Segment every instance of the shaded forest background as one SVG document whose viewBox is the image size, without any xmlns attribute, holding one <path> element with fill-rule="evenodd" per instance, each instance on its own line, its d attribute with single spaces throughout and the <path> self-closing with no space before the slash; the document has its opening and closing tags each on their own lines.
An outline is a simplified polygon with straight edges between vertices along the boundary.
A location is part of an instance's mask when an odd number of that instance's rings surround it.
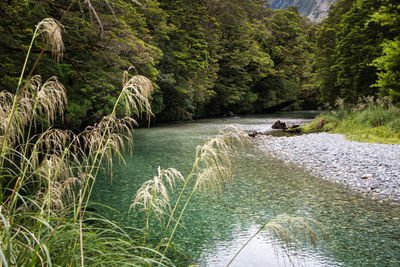
<svg viewBox="0 0 400 267">
<path fill-rule="evenodd" d="M 122 84 L 122 71 L 129 69 L 131 73 L 144 75 L 152 81 L 156 89 L 152 97 L 152 105 L 156 121 L 180 120 L 233 114 L 263 113 L 268 107 L 290 100 L 300 100 L 294 107 L 300 109 L 320 108 L 326 104 L 333 105 L 338 97 L 342 98 L 348 103 L 353 103 L 363 96 L 387 96 L 396 102 L 400 101 L 400 3 L 396 0 L 340 0 L 332 6 L 328 18 L 317 24 L 300 15 L 296 8 L 271 10 L 267 1 L 259 0 L 199 0 L 187 1 L 149 0 L 145 1 L 127 0 L 76 0 L 63 20 L 65 49 L 62 61 L 58 62 L 46 51 L 34 72 L 46 79 L 56 74 L 67 89 L 69 101 L 63 127 L 78 129 L 110 113 Z M 61 19 L 72 0 L 0 0 L 0 88 L 14 92 L 27 50 L 36 23 L 47 17 Z M 34 55 L 28 65 L 28 71 L 40 52 L 43 43 L 39 41 L 33 47 Z"/>
</svg>

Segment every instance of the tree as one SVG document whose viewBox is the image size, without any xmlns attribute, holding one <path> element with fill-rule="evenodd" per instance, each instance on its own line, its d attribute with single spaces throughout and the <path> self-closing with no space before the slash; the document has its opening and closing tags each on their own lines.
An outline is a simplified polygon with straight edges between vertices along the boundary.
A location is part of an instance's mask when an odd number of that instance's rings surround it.
<svg viewBox="0 0 400 267">
<path fill-rule="evenodd" d="M 388 0 L 384 0 L 378 11 L 373 14 L 371 20 L 378 23 L 383 27 L 388 28 L 383 45 L 383 52 L 381 56 L 374 60 L 374 64 L 378 69 L 378 79 L 376 85 L 379 89 L 381 95 L 387 96 L 396 101 L 400 101 L 400 4 L 398 1 Z"/>
<path fill-rule="evenodd" d="M 325 103 L 326 102 L 332 104 L 335 102 L 336 98 L 340 96 L 340 88 L 336 85 L 337 75 L 337 71 L 332 68 L 336 61 L 334 56 L 337 42 L 337 34 L 339 30 L 339 24 L 343 15 L 349 12 L 353 4 L 353 0 L 339 0 L 337 4 L 332 6 L 328 16 L 317 29 L 316 38 L 317 46 L 315 63 L 319 88 L 321 96 L 321 102 Z"/>
<path fill-rule="evenodd" d="M 149 43 L 150 37 L 143 15 L 138 13 L 138 9 L 131 1 L 119 0 L 114 1 L 109 5 L 107 1 L 99 0 L 91 0 L 90 5 L 75 1 L 63 21 L 64 29 L 65 49 L 63 61 L 59 64 L 46 52 L 33 74 L 39 73 L 46 79 L 52 75 L 57 75 L 66 87 L 69 98 L 69 103 L 67 107 L 66 121 L 68 127 L 79 128 L 84 125 L 97 121 L 103 115 L 109 113 L 116 98 L 122 81 L 121 73 L 133 65 L 132 70 L 145 75 L 154 81 L 158 72 L 155 66 L 161 55 L 161 51 Z M 7 88 L 12 91 L 16 86 L 16 80 L 24 59 L 20 56 L 27 50 L 23 45 L 32 33 L 29 29 L 34 28 L 32 23 L 48 17 L 61 18 L 71 1 L 42 1 L 24 0 L 22 1 L 10 1 L 1 5 L 2 18 L 0 26 L 0 39 L 6 42 L 0 43 L 1 55 L 0 62 L 3 66 L 0 81 L 0 86 Z M 41 49 L 41 44 L 35 44 L 33 51 L 37 56 Z M 28 65 L 28 70 L 32 67 L 35 57 Z"/>
<path fill-rule="evenodd" d="M 265 108 L 283 101 L 292 100 L 297 98 L 304 88 L 309 88 L 309 84 L 312 79 L 311 69 L 313 49 L 313 44 L 311 24 L 304 18 L 300 16 L 295 8 L 286 10 L 278 10 L 273 13 L 263 21 L 266 29 L 262 44 L 263 49 L 270 55 L 273 62 L 273 70 L 260 80 L 258 82 L 253 89 L 258 94 L 257 108 L 259 113 Z"/>
<path fill-rule="evenodd" d="M 183 1 L 172 1 L 162 0 L 160 5 L 166 12 L 168 16 L 167 23 L 170 27 L 167 38 L 157 40 L 157 46 L 163 50 L 164 55 L 157 67 L 160 71 L 160 76 L 159 83 L 163 96 L 163 101 L 165 105 L 163 112 L 159 115 L 159 119 L 164 120 L 185 119 L 192 118 L 210 98 L 214 93 L 212 89 L 216 76 L 217 67 L 216 62 L 212 55 L 207 37 L 207 32 L 205 27 L 212 19 L 207 13 L 202 1 L 192 1 L 190 7 Z"/>
</svg>

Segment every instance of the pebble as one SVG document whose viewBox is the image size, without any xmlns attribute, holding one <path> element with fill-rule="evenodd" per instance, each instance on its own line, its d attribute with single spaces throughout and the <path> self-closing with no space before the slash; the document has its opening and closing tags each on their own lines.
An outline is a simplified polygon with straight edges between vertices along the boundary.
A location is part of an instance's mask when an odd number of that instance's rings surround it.
<svg viewBox="0 0 400 267">
<path fill-rule="evenodd" d="M 325 179 L 337 182 L 342 183 L 355 190 L 363 192 L 382 198 L 396 200 L 400 200 L 400 145 L 380 144 L 365 143 L 346 140 L 343 135 L 323 133 L 315 133 L 304 135 L 283 138 L 264 135 L 259 137 L 259 148 L 267 152 L 273 156 L 286 162 L 292 162 L 305 168 L 315 175 L 319 176 Z"/>
</svg>

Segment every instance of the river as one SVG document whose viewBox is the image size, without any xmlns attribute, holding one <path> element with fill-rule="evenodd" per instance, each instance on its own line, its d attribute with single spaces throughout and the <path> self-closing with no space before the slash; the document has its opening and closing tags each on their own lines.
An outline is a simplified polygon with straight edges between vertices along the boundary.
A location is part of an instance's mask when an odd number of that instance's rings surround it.
<svg viewBox="0 0 400 267">
<path fill-rule="evenodd" d="M 184 262 L 202 266 L 225 266 L 246 241 L 266 222 L 281 214 L 309 217 L 319 221 L 325 228 L 328 237 L 318 236 L 317 249 L 307 246 L 296 249 L 284 249 L 278 240 L 263 232 L 258 235 L 239 255 L 231 266 L 289 266 L 293 264 L 297 266 L 400 266 L 400 208 L 397 204 L 369 199 L 340 185 L 313 176 L 302 169 L 272 158 L 254 146 L 258 139 L 251 139 L 254 145 L 233 155 L 235 164 L 235 180 L 225 185 L 222 194 L 212 193 L 197 194 L 183 218 L 183 226 L 174 239 L 177 249 L 182 251 L 190 259 Z M 194 159 L 196 146 L 204 143 L 207 138 L 215 134 L 226 125 L 234 124 L 244 131 L 268 131 L 276 119 L 291 122 L 312 118 L 317 113 L 308 112 L 269 115 L 200 120 L 192 122 L 163 125 L 147 129 L 137 129 L 134 133 L 134 149 L 133 156 L 125 155 L 127 166 L 115 165 L 112 185 L 108 177 L 98 177 L 95 186 L 92 201 L 111 206 L 115 210 L 101 209 L 103 215 L 126 226 L 141 227 L 144 223 L 142 214 L 132 212 L 128 217 L 128 211 L 136 191 L 144 181 L 152 178 L 157 172 L 157 167 L 166 168 L 173 167 L 185 174 L 189 172 Z M 153 224 L 156 230 L 160 222 L 153 220 Z M 174 262 L 179 265 L 183 262 Z"/>
</svg>

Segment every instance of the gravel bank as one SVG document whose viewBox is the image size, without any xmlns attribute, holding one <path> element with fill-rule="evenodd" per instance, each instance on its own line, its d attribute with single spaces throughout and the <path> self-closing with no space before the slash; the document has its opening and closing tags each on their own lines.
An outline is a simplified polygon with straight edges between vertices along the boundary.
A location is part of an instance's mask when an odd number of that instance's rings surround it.
<svg viewBox="0 0 400 267">
<path fill-rule="evenodd" d="M 258 137 L 260 149 L 269 152 L 273 157 L 300 165 L 320 177 L 345 184 L 355 190 L 368 193 L 379 198 L 386 198 L 400 200 L 400 145 L 374 144 L 357 142 L 346 140 L 343 135 L 322 133 L 289 137 L 282 137 L 262 136 Z"/>
</svg>

